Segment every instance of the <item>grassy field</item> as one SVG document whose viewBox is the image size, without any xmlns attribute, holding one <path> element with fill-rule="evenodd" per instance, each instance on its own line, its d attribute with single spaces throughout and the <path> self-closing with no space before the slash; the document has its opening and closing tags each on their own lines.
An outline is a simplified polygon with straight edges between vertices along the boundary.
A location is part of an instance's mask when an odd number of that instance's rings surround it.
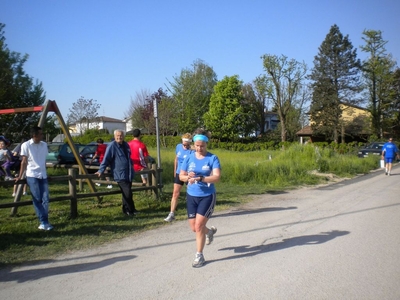
<svg viewBox="0 0 400 300">
<path fill-rule="evenodd" d="M 53 231 L 45 232 L 37 230 L 38 222 L 32 206 L 19 207 L 17 216 L 10 216 L 11 209 L 0 209 L 0 267 L 47 259 L 63 253 L 88 248 L 110 242 L 151 229 L 169 225 L 162 220 L 168 215 L 172 188 L 174 150 L 163 150 L 161 154 L 163 193 L 160 200 L 156 200 L 146 192 L 138 192 L 133 195 L 137 208 L 141 212 L 136 218 L 130 218 L 122 214 L 120 195 L 106 196 L 100 204 L 95 198 L 86 198 L 78 201 L 78 218 L 70 219 L 69 201 L 50 203 L 49 221 L 55 226 Z M 373 157 L 361 159 L 353 155 L 340 155 L 330 150 L 322 150 L 309 145 L 295 145 L 285 150 L 273 151 L 245 152 L 211 151 L 219 156 L 222 168 L 221 182 L 217 184 L 217 201 L 216 212 L 250 201 L 252 195 L 295 188 L 301 186 L 320 184 L 327 181 L 327 177 L 314 175 L 317 173 L 332 173 L 340 177 L 352 177 L 358 174 L 363 174 L 377 168 L 379 158 Z M 68 184 L 52 183 L 50 187 L 51 197 L 68 194 Z M 181 193 L 177 214 L 177 220 L 186 220 L 185 189 Z M 12 187 L 0 189 L 0 203 L 12 203 Z M 49 169 L 49 176 L 59 175 L 63 171 Z M 151 154 L 155 157 L 156 149 L 150 149 Z M 100 186 L 98 190 L 106 190 L 105 186 Z M 29 200 L 30 196 L 24 196 L 22 200 Z M 86 184 L 82 193 L 89 190 Z"/>
</svg>

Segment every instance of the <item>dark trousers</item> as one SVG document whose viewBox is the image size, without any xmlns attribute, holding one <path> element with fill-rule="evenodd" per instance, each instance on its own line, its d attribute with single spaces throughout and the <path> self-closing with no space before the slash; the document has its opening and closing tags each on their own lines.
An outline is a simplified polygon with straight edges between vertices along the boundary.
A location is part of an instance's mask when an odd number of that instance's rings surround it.
<svg viewBox="0 0 400 300">
<path fill-rule="evenodd" d="M 132 184 L 131 182 L 121 181 L 122 182 L 118 182 L 118 184 L 122 193 L 122 207 L 123 213 L 128 213 L 132 214 L 136 210 L 135 207 L 133 200 L 132 188 Z"/>
</svg>

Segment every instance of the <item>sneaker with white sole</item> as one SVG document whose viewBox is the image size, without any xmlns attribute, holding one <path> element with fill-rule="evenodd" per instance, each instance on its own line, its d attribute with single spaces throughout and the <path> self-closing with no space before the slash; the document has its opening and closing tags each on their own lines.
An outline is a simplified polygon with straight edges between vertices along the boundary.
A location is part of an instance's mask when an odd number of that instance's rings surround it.
<svg viewBox="0 0 400 300">
<path fill-rule="evenodd" d="M 50 224 L 45 224 L 41 223 L 38 228 L 39 230 L 43 230 L 48 231 L 53 229 L 53 226 Z"/>
<path fill-rule="evenodd" d="M 95 183 L 96 186 L 101 186 L 101 184 L 99 183 Z"/>
<path fill-rule="evenodd" d="M 212 228 L 210 228 L 208 233 L 206 235 L 206 245 L 208 245 L 212 243 L 213 241 L 213 237 L 216 232 L 217 232 L 217 228 L 213 226 L 210 227 Z"/>
<path fill-rule="evenodd" d="M 203 254 L 199 253 L 196 253 L 196 256 L 193 262 L 192 263 L 192 267 L 197 268 L 202 267 L 204 265 L 205 261 Z"/>
<path fill-rule="evenodd" d="M 170 212 L 168 216 L 166 216 L 168 217 L 164 219 L 164 221 L 169 222 L 171 222 L 175 220 L 175 216 L 173 212 Z"/>
<path fill-rule="evenodd" d="M 108 189 L 112 189 L 114 187 L 112 185 L 108 185 L 107 187 Z"/>
</svg>

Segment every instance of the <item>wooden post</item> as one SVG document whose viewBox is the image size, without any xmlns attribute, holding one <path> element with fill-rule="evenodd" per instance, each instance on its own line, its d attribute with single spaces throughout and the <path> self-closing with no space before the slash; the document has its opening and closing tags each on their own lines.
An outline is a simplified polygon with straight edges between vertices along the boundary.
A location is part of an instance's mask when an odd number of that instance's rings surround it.
<svg viewBox="0 0 400 300">
<path fill-rule="evenodd" d="M 69 170 L 68 168 L 69 182 L 69 196 L 71 197 L 70 210 L 70 215 L 71 219 L 72 219 L 76 218 L 78 214 L 77 209 L 77 204 L 76 181 L 76 169 L 72 168 L 70 168 Z"/>
<path fill-rule="evenodd" d="M 14 198 L 14 202 L 19 202 L 21 198 L 23 189 L 23 184 L 18 184 L 15 197 Z M 11 216 L 15 216 L 17 214 L 18 206 L 17 208 L 16 206 L 11 209 Z M 26 181 L 25 172 L 26 174 L 25 170 L 20 179 L 25 181 L 26 184 Z"/>
<path fill-rule="evenodd" d="M 83 189 L 83 180 L 82 179 L 78 179 L 79 183 L 79 191 L 81 191 L 82 193 Z M 82 175 L 82 171 L 80 167 L 79 170 L 79 175 Z"/>
</svg>

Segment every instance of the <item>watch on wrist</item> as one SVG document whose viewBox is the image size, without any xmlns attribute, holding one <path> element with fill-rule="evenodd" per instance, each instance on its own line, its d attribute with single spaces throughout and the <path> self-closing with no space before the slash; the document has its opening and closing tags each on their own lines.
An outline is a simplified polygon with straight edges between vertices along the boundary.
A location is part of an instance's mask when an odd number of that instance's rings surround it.
<svg viewBox="0 0 400 300">
<path fill-rule="evenodd" d="M 199 176 L 199 181 L 202 182 L 204 178 L 204 176 Z"/>
</svg>

